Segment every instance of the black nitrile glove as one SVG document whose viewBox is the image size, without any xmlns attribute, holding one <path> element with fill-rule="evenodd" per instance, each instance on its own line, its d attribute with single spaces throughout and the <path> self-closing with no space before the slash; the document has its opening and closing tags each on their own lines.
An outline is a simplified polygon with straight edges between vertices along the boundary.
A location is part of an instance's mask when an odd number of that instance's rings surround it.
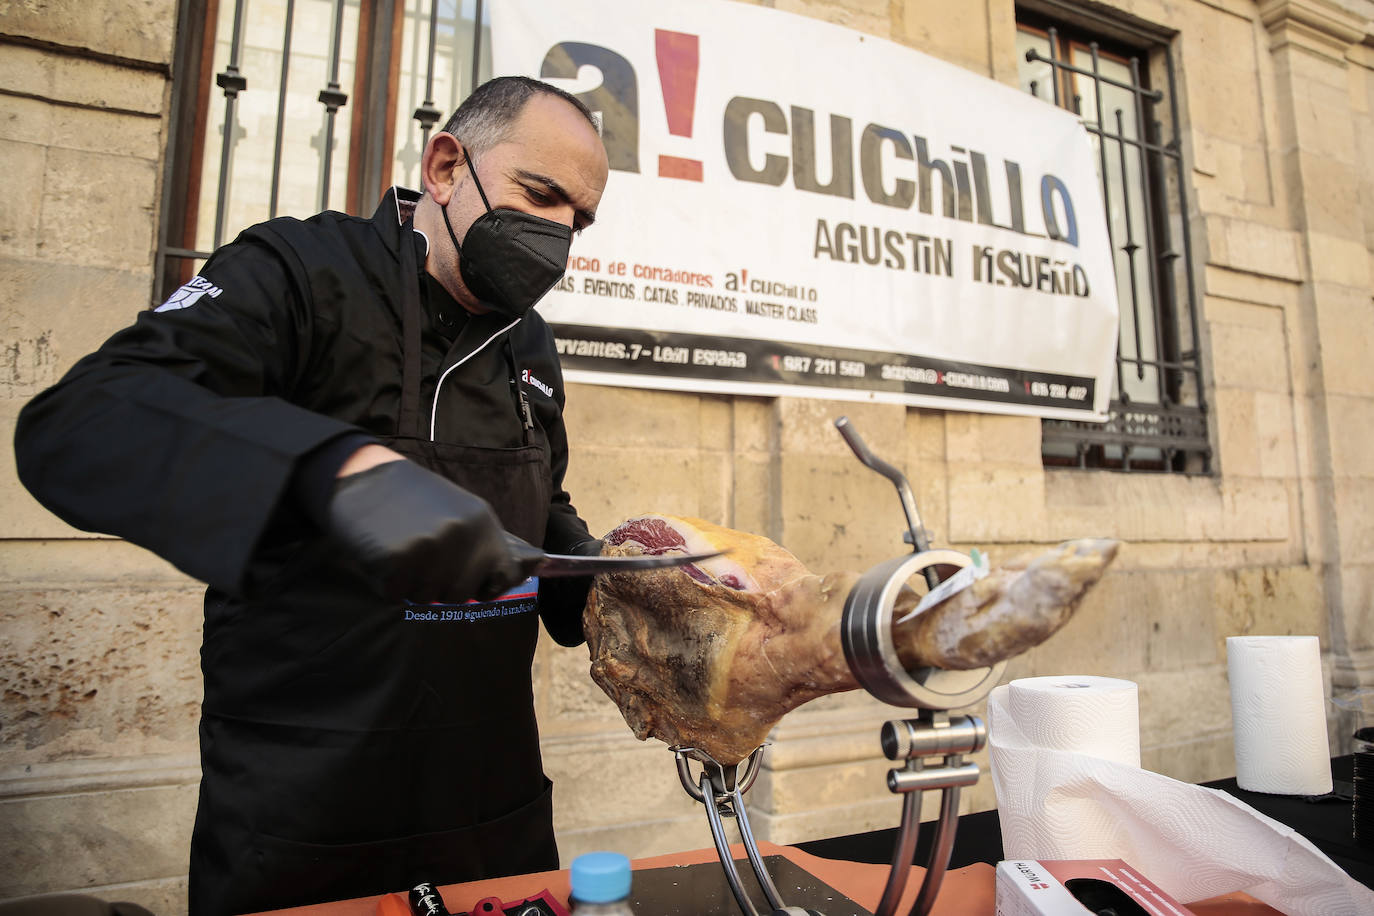
<svg viewBox="0 0 1374 916">
<path fill-rule="evenodd" d="M 601 555 L 604 544 L 603 539 L 594 538 L 579 543 L 571 548 L 568 552 L 573 555 L 592 557 Z"/>
<path fill-rule="evenodd" d="M 378 593 L 394 600 L 406 599 L 417 603 L 489 600 L 524 580 L 543 554 L 504 530 L 488 502 L 408 460 L 390 461 L 338 480 L 328 511 L 331 534 L 356 557 Z"/>
<path fill-rule="evenodd" d="M 556 642 L 564 646 L 575 646 L 584 641 L 582 614 L 595 576 L 588 575 L 540 579 L 539 610 L 546 629 Z M 600 556 L 603 543 L 601 539 L 589 539 L 566 549 L 567 554 L 583 556 Z"/>
</svg>

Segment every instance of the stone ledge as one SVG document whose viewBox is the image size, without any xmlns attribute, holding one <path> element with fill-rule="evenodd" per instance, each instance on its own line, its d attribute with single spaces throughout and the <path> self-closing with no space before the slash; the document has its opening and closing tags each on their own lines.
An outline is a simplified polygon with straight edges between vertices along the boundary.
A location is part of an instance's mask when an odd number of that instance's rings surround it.
<svg viewBox="0 0 1374 916">
<path fill-rule="evenodd" d="M 82 0 L 21 0 L 5 4 L 4 24 L 5 40 L 14 43 L 28 43 L 68 57 L 99 60 L 127 67 L 157 70 L 170 77 L 177 11 L 176 0 L 106 0 L 100 3 L 89 3 Z"/>
<path fill-rule="evenodd" d="M 0 139 L 26 145 L 12 148 L 19 154 L 7 158 L 25 161 L 21 157 L 42 159 L 38 152 L 48 147 L 81 150 L 99 155 L 143 159 L 158 165 L 165 151 L 162 120 L 146 114 L 131 115 L 110 109 L 61 104 L 53 104 L 51 100 L 0 93 Z M 11 217 L 2 222 L 8 230 L 33 225 Z M 40 176 L 30 193 L 42 190 Z M 9 199 L 6 203 L 13 207 L 17 201 Z M 7 248 L 16 248 L 12 241 Z"/>
<path fill-rule="evenodd" d="M 1252 21 L 1253 7 L 1252 0 L 1196 0 L 1200 4 L 1231 15 L 1243 20 L 1248 23 Z"/>
<path fill-rule="evenodd" d="M 691 816 L 646 820 L 635 823 L 619 823 L 608 825 L 556 830 L 560 862 L 565 866 L 581 853 L 613 849 L 633 858 L 640 858 L 708 847 L 712 845 L 712 838 L 704 809 L 699 807 Z"/>
<path fill-rule="evenodd" d="M 804 706 L 789 714 L 769 735 L 785 756 L 790 747 L 807 747 L 819 753 L 822 744 L 829 748 L 824 753 L 828 762 L 840 762 L 862 758 L 877 745 L 878 730 L 882 723 L 890 719 L 903 717 L 912 711 L 886 705 L 873 700 L 873 708 L 858 710 L 853 708 L 823 709 L 818 706 Z M 852 693 L 856 697 L 866 697 L 861 689 Z M 863 750 L 858 750 L 858 742 L 869 745 Z"/>
<path fill-rule="evenodd" d="M 1295 308 L 1300 304 L 1301 280 L 1289 277 L 1272 277 L 1248 272 L 1223 264 L 1207 264 L 1205 268 L 1203 284 L 1204 299 L 1220 299 L 1252 305 L 1268 306 L 1289 309 Z"/>
<path fill-rule="evenodd" d="M 783 844 L 788 844 L 895 827 L 899 824 L 902 801 L 896 794 L 874 800 L 786 814 L 776 814 L 750 809 L 751 825 L 757 838 Z M 922 800 L 922 820 L 933 819 L 938 813 L 939 793 L 927 792 Z"/>
<path fill-rule="evenodd" d="M 1354 63 L 1367 69 L 1374 70 L 1374 43 L 1354 44 L 1347 53 L 1348 59 Z M 1368 23 L 1369 28 L 1368 37 L 1374 37 L 1374 22 Z"/>
<path fill-rule="evenodd" d="M 1259 5 L 1260 19 L 1271 35 L 1271 52 L 1290 44 L 1343 64 L 1347 49 L 1362 40 L 1368 23 L 1330 0 L 1264 0 Z"/>
<path fill-rule="evenodd" d="M 0 538 L 0 592 L 38 588 L 77 589 L 95 591 L 110 585 L 125 587 L 162 588 L 181 586 L 197 594 L 204 593 L 205 586 L 149 551 L 121 539 L 73 530 L 71 538 Z"/>
<path fill-rule="evenodd" d="M 35 30 L 25 30 L 22 23 L 12 20 L 6 26 L 18 25 L 19 28 L 0 34 L 0 41 L 9 44 L 35 48 L 51 55 L 91 61 L 137 70 L 153 71 L 166 76 L 171 76 L 171 61 L 122 54 L 115 50 L 101 49 L 71 42 L 74 34 L 64 33 L 58 36 L 61 40 L 34 34 L 24 34 Z"/>
<path fill-rule="evenodd" d="M 116 791 L 163 786 L 179 786 L 199 783 L 201 773 L 198 755 L 192 753 L 135 757 L 82 759 L 0 767 L 0 800 L 5 800 L 64 794 Z"/>
<path fill-rule="evenodd" d="M 57 104 L 112 110 L 139 117 L 161 118 L 164 113 L 164 96 L 169 74 L 133 69 L 96 60 L 58 55 L 37 47 L 0 42 L 0 81 L 7 93 L 45 100 Z"/>
<path fill-rule="evenodd" d="M 157 881 L 184 874 L 198 791 L 194 783 L 11 799 L 0 804 L 0 854 L 11 867 L 0 873 L 0 897 L 44 894 L 73 889 Z"/>
<path fill-rule="evenodd" d="M 1209 255 L 1207 267 L 1219 266 L 1238 272 L 1252 274 L 1268 278 L 1300 282 L 1304 279 L 1301 234 L 1293 230 L 1215 214 L 1204 216 Z"/>
<path fill-rule="evenodd" d="M 78 888 L 63 892 L 93 896 L 111 903 L 132 903 L 143 907 L 157 916 L 183 916 L 187 910 L 187 880 L 185 874 L 158 879 Z M 53 894 L 8 898 L 4 903 L 39 903 Z"/>
<path fill-rule="evenodd" d="M 617 727 L 611 728 L 599 727 L 580 733 L 541 735 L 541 749 L 546 756 L 554 755 L 580 754 L 590 752 L 602 753 L 609 752 L 653 752 L 656 748 L 671 763 L 672 756 L 664 743 L 655 739 L 639 741 L 624 723 L 619 723 Z"/>
</svg>

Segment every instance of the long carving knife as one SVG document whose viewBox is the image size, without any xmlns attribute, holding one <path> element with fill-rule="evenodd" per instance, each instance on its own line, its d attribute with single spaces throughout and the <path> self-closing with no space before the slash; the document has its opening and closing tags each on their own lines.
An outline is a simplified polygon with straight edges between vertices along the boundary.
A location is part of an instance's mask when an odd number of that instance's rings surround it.
<svg viewBox="0 0 1374 916">
<path fill-rule="evenodd" d="M 646 556 L 586 556 L 551 554 L 544 554 L 542 559 L 530 575 L 544 577 L 582 576 L 613 572 L 625 572 L 644 571 L 692 564 L 722 555 L 727 551 L 716 551 L 707 553 L 687 554 L 670 554 Z"/>
</svg>

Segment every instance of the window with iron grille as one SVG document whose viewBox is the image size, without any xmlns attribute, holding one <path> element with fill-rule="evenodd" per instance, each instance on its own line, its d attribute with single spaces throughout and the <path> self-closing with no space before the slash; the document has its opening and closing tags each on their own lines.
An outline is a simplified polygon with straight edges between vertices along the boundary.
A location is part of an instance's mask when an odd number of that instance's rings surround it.
<svg viewBox="0 0 1374 916">
<path fill-rule="evenodd" d="M 482 0 L 180 0 L 172 115 L 157 262 L 156 303 L 189 279 L 210 252 L 248 226 L 279 215 L 305 217 L 327 208 L 368 215 L 391 184 L 417 187 L 421 153 L 431 131 L 490 73 L 488 24 Z"/>
<path fill-rule="evenodd" d="M 1088 14 L 1061 2 L 1042 2 L 1043 9 L 1016 8 L 1019 81 L 1025 91 L 1079 114 L 1095 149 L 1115 267 L 1120 308 L 1120 331 L 1109 418 L 1105 424 L 1043 419 L 1042 454 L 1045 466 L 1210 474 L 1212 467 L 1190 252 L 1186 176 L 1180 149 L 1176 87 L 1169 47 L 1161 37 L 1113 20 L 1111 13 Z M 1049 15 L 1069 11 L 1074 18 Z"/>
<path fill-rule="evenodd" d="M 157 261 L 156 304 L 187 280 L 208 254 L 246 226 L 277 215 L 307 216 L 325 207 L 368 214 L 391 183 L 416 186 L 420 153 L 433 127 L 490 73 L 484 0 L 180 0 L 172 116 Z M 1042 420 L 1045 465 L 1208 474 L 1212 470 L 1189 245 L 1187 191 L 1180 149 L 1172 61 L 1164 38 L 1122 25 L 1116 14 L 1085 11 L 1064 0 L 1027 0 L 1017 7 L 1018 66 L 1023 89 L 1079 113 L 1096 149 L 1121 304 L 1120 336 L 1108 423 Z"/>
</svg>

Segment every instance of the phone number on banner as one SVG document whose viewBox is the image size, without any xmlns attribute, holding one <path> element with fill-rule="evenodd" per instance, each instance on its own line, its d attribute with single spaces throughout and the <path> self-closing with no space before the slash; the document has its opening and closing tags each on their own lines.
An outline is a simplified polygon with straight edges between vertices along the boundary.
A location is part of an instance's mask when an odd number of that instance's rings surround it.
<svg viewBox="0 0 1374 916">
<path fill-rule="evenodd" d="M 1095 379 L 950 361 L 913 355 L 765 340 L 615 328 L 553 324 L 557 350 L 565 368 L 597 372 L 729 382 L 782 384 L 955 397 L 1019 404 L 1090 409 L 1093 402 Z"/>
</svg>

